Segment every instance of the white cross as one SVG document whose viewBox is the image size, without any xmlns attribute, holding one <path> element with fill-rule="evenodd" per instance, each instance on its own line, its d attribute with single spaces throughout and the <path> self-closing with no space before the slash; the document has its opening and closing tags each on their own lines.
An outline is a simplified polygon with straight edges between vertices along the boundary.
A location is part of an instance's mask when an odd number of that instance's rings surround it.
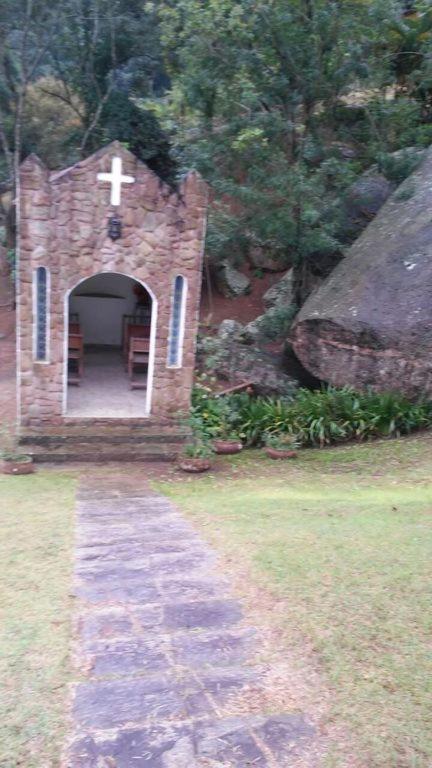
<svg viewBox="0 0 432 768">
<path fill-rule="evenodd" d="M 111 205 L 116 206 L 120 206 L 121 196 L 121 187 L 122 183 L 133 183 L 135 180 L 134 176 L 122 175 L 122 161 L 121 157 L 114 157 L 112 160 L 111 173 L 98 173 L 97 177 L 99 181 L 107 181 L 111 182 Z"/>
</svg>

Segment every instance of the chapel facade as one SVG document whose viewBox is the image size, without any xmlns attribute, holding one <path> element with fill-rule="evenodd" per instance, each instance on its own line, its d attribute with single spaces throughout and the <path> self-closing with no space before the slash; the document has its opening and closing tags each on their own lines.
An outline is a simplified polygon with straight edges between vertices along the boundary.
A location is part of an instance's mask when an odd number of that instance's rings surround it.
<svg viewBox="0 0 432 768">
<path fill-rule="evenodd" d="M 35 155 L 27 158 L 21 168 L 21 197 L 19 231 L 19 261 L 17 279 L 17 353 L 18 419 L 21 431 L 49 428 L 79 420 L 153 420 L 167 423 L 189 409 L 195 358 L 207 202 L 206 185 L 194 171 L 188 174 L 177 190 L 173 190 L 117 141 L 75 165 L 60 172 L 50 172 Z"/>
</svg>

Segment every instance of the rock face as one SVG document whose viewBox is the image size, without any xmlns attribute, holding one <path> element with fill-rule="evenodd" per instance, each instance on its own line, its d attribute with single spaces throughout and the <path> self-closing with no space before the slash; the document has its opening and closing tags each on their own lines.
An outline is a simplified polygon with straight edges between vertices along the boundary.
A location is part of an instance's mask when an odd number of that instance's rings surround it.
<svg viewBox="0 0 432 768">
<path fill-rule="evenodd" d="M 400 391 L 411 397 L 432 394 L 432 150 L 429 150 L 421 166 L 399 187 L 327 280 L 306 302 L 297 318 L 290 337 L 296 354 L 310 372 L 317 377 L 338 386 L 348 384 L 360 389 L 369 386 L 378 391 Z"/>
<path fill-rule="evenodd" d="M 286 268 L 283 254 L 273 253 L 263 246 L 252 245 L 249 250 L 248 257 L 251 264 L 254 268 L 267 272 L 282 272 Z"/>
<path fill-rule="evenodd" d="M 387 157 L 387 175 L 381 172 L 376 164 L 367 169 L 348 189 L 343 203 L 341 227 L 338 236 L 342 242 L 352 243 L 364 230 L 376 215 L 399 184 L 408 174 L 416 169 L 425 156 L 425 150 L 417 147 L 408 147 L 391 153 Z"/>
<path fill-rule="evenodd" d="M 235 320 L 231 319 L 224 319 L 221 323 L 218 329 L 218 336 L 222 341 L 226 341 L 234 338 L 240 334 L 243 330 L 243 325 L 239 322 Z"/>
<path fill-rule="evenodd" d="M 251 286 L 248 277 L 236 269 L 228 262 L 223 262 L 218 267 L 216 271 L 216 284 L 219 291 L 226 297 L 235 297 L 248 294 Z"/>
<path fill-rule="evenodd" d="M 390 181 L 374 167 L 362 174 L 351 186 L 348 190 L 344 204 L 343 219 L 339 236 L 345 241 L 352 242 L 368 225 L 377 214 L 397 186 Z"/>
<path fill-rule="evenodd" d="M 233 383 L 252 382 L 257 393 L 262 395 L 277 396 L 289 396 L 294 394 L 298 386 L 297 380 L 285 373 L 282 368 L 282 361 L 277 359 L 276 355 L 271 355 L 240 343 L 230 338 L 207 337 L 201 340 L 198 347 L 199 363 L 200 367 L 207 372 L 210 370 L 219 378 Z"/>
<path fill-rule="evenodd" d="M 267 290 L 263 297 L 264 304 L 267 309 L 283 304 L 287 305 L 293 303 L 293 270 L 289 269 L 281 279 Z"/>
<path fill-rule="evenodd" d="M 257 317 L 252 321 L 245 325 L 238 339 L 246 344 L 261 343 L 266 343 L 273 340 L 284 338 L 287 334 L 297 310 L 296 306 L 292 304 L 283 305 L 282 303 L 268 309 L 265 313 Z"/>
</svg>

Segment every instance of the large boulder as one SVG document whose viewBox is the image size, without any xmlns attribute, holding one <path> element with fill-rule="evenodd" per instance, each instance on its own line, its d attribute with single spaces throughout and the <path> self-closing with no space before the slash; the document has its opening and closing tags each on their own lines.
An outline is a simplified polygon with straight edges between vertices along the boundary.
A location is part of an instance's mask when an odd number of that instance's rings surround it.
<svg viewBox="0 0 432 768">
<path fill-rule="evenodd" d="M 226 341 L 237 338 L 242 332 L 245 327 L 239 322 L 235 320 L 231 319 L 224 319 L 219 326 L 218 331 L 218 336 L 222 341 Z"/>
<path fill-rule="evenodd" d="M 250 264 L 256 269 L 265 272 L 282 272 L 286 267 L 286 258 L 284 254 L 272 251 L 267 247 L 254 244 L 249 247 L 248 257 Z"/>
<path fill-rule="evenodd" d="M 269 288 L 265 293 L 263 297 L 264 306 L 268 309 L 275 306 L 279 306 L 282 304 L 289 304 L 293 303 L 294 296 L 293 293 L 293 270 L 292 268 L 286 272 L 284 276 Z"/>
<path fill-rule="evenodd" d="M 282 368 L 283 360 L 277 357 L 230 339 L 223 339 L 215 337 L 206 337 L 200 340 L 198 347 L 198 367 L 207 372 L 211 371 L 216 377 L 233 385 L 242 383 L 247 381 L 252 383 L 257 394 L 273 396 L 292 396 L 298 387 L 298 381 L 284 372 Z"/>
<path fill-rule="evenodd" d="M 395 189 L 397 184 L 387 179 L 375 166 L 360 175 L 347 191 L 343 206 L 341 229 L 338 234 L 341 240 L 352 242 L 368 225 L 377 214 Z"/>
<path fill-rule="evenodd" d="M 397 186 L 401 182 L 417 168 L 425 155 L 425 150 L 417 147 L 406 147 L 383 156 L 381 163 L 383 171 L 375 164 L 362 173 L 348 189 L 342 207 L 342 216 L 338 236 L 341 241 L 351 243 L 360 235 L 378 213 Z"/>
<path fill-rule="evenodd" d="M 248 277 L 232 266 L 227 260 L 218 265 L 215 272 L 216 280 L 216 285 L 220 293 L 225 296 L 234 298 L 242 295 L 246 295 L 250 292 L 251 284 Z"/>
<path fill-rule="evenodd" d="M 264 314 L 257 317 L 245 325 L 239 335 L 237 339 L 248 344 L 255 343 L 259 344 L 286 337 L 295 315 L 297 311 L 297 307 L 293 304 L 281 305 L 270 307 Z"/>
<path fill-rule="evenodd" d="M 411 397 L 432 394 L 432 150 L 429 150 L 419 168 L 403 182 L 325 282 L 306 302 L 297 317 L 291 333 L 291 339 L 296 354 L 306 368 L 318 378 L 339 386 L 347 384 L 359 389 L 370 386 L 379 391 L 400 391 Z"/>
</svg>

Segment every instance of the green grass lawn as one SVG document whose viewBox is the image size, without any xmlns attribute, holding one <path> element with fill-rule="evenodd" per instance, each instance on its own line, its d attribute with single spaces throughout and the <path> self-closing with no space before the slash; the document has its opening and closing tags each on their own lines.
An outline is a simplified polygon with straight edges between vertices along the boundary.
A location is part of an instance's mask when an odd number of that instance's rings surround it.
<svg viewBox="0 0 432 768">
<path fill-rule="evenodd" d="M 332 699 L 327 721 L 347 728 L 353 751 L 367 768 L 429 768 L 432 764 L 432 651 L 431 640 L 432 618 L 431 579 L 432 549 L 432 486 L 430 481 L 432 446 L 430 435 L 417 438 L 332 449 L 304 451 L 295 463 L 272 462 L 257 451 L 232 460 L 229 470 L 187 481 L 175 479 L 158 486 L 189 514 L 234 566 L 241 560 L 253 580 L 268 586 L 279 601 L 275 621 L 282 623 L 287 644 L 300 649 L 305 641 L 312 647 Z M 350 766 L 342 747 L 327 758 L 329 766 Z"/>
<path fill-rule="evenodd" d="M 2 768 L 53 768 L 59 765 L 67 711 L 67 683 L 69 670 L 71 601 L 70 592 L 73 500 L 74 496 L 74 479 L 64 473 L 40 471 L 33 476 L 17 477 L 0 476 L 0 603 L 1 615 L 0 638 L 0 764 Z"/>
</svg>

